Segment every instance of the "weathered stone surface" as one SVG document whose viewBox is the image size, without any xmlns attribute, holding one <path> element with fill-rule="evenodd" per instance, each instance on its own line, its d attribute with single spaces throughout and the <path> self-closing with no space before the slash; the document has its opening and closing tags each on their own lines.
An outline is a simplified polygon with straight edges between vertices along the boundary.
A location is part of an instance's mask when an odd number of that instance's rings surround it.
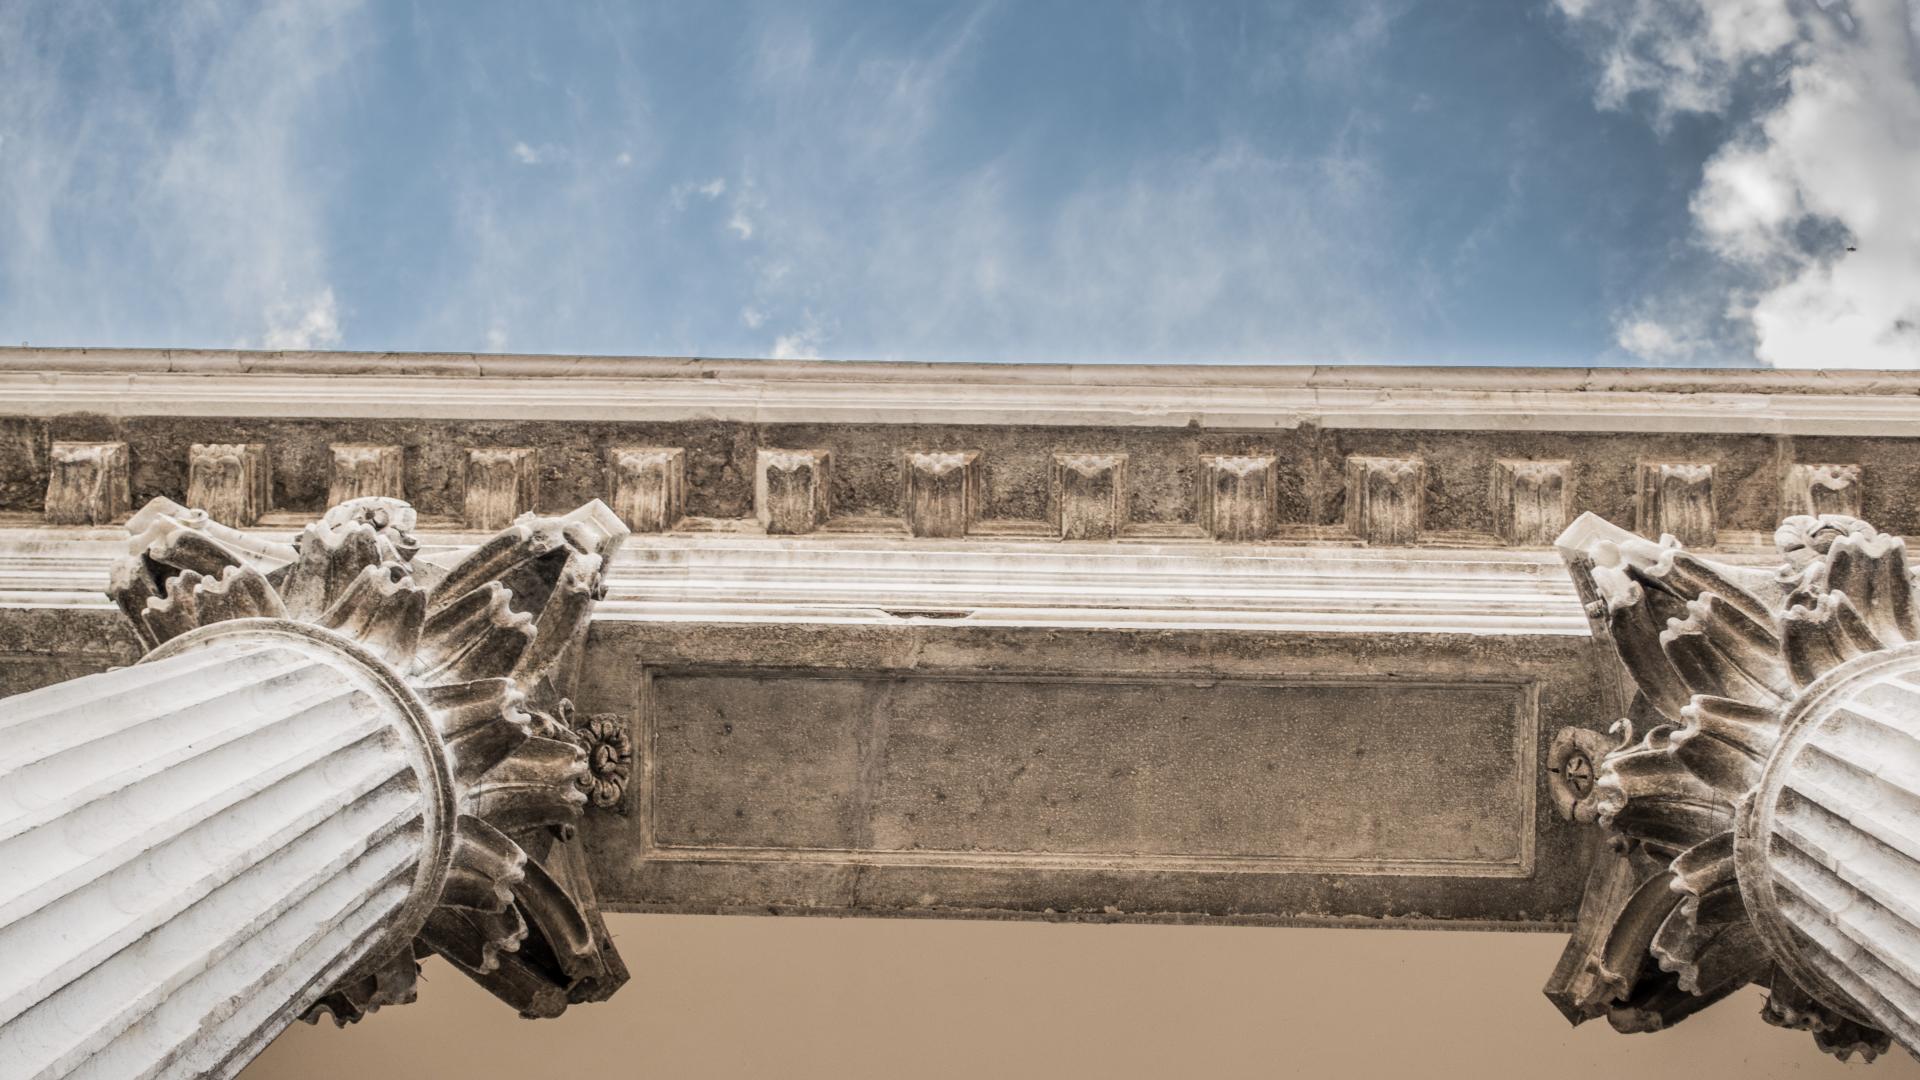
<svg viewBox="0 0 1920 1080">
<path fill-rule="evenodd" d="M 1491 498 L 1496 535 L 1508 543 L 1523 546 L 1547 546 L 1562 532 L 1570 520 L 1569 510 L 1572 503 L 1570 486 L 1571 462 L 1502 460 L 1495 462 L 1492 472 Z"/>
<path fill-rule="evenodd" d="M 330 447 L 331 469 L 327 500 L 331 506 L 362 498 L 375 497 L 405 499 L 404 453 L 402 446 L 373 444 L 335 444 Z"/>
<path fill-rule="evenodd" d="M 264 443 L 194 443 L 191 449 L 186 497 L 188 505 L 205 510 L 213 520 L 233 526 L 253 525 L 272 506 L 272 475 L 268 449 Z"/>
<path fill-rule="evenodd" d="M 1856 464 L 1796 464 L 1788 465 L 1782 479 L 1781 494 L 1781 516 L 1832 514 L 1858 517 L 1861 512 L 1861 466 Z"/>
<path fill-rule="evenodd" d="M 1129 502 L 1127 479 L 1127 455 L 1119 453 L 1054 453 L 1050 475 L 1048 509 L 1050 529 L 1061 540 L 1115 539 L 1128 520 Z"/>
<path fill-rule="evenodd" d="M 44 511 L 48 520 L 56 524 L 108 524 L 130 513 L 128 446 L 123 442 L 89 443 L 55 442 L 51 449 L 51 471 L 45 491 Z"/>
<path fill-rule="evenodd" d="M 1519 751 L 1520 725 L 1550 730 L 1623 705 L 1585 638 L 1523 635 L 1334 634 L 973 624 L 963 619 L 834 624 L 608 622 L 596 628 L 594 658 L 583 678 L 582 708 L 637 711 L 635 738 L 649 766 L 636 770 L 630 815 L 585 822 L 603 898 L 622 908 L 683 911 L 756 910 L 1252 922 L 1467 919 L 1505 926 L 1562 926 L 1573 916 L 1582 877 L 1575 832 L 1536 806 L 1542 738 Z M 1411 746 L 1475 777 L 1461 789 L 1442 792 Z M 1397 714 L 1382 685 L 1411 687 L 1417 707 Z M 1372 794 L 1373 807 L 1342 793 L 1349 782 Z M 754 779 L 717 798 L 729 775 Z M 694 846 L 666 846 L 655 824 Z"/>
<path fill-rule="evenodd" d="M 767 860 L 803 852 L 857 851 L 909 861 L 951 853 L 1004 856 L 1003 866 L 1125 863 L 1151 869 L 1228 865 L 1267 871 L 1525 876 L 1532 850 L 1534 706 L 1523 684 L 1392 685 L 1035 677 L 818 677 L 749 672 L 658 674 L 650 687 L 654 842 L 662 847 L 758 849 Z M 1414 782 L 1434 773 L 1449 777 L 1446 785 Z"/>
<path fill-rule="evenodd" d="M 1715 466 L 1709 463 L 1642 462 L 1639 468 L 1639 488 L 1636 503 L 1636 531 L 1651 536 L 1671 535 L 1688 547 L 1712 547 L 1716 544 L 1719 515 L 1714 486 Z"/>
<path fill-rule="evenodd" d="M 488 530 L 503 528 L 520 515 L 537 509 L 539 502 L 538 450 L 531 447 L 487 447 L 468 449 L 464 488 L 464 520 L 470 528 Z"/>
<path fill-rule="evenodd" d="M 761 449 L 755 457 L 754 513 L 769 534 L 804 534 L 814 532 L 831 517 L 831 452 L 826 450 L 795 450 Z"/>
<path fill-rule="evenodd" d="M 1371 544 L 1382 545 L 1412 544 L 1418 540 L 1424 527 L 1426 503 L 1426 465 L 1420 458 L 1355 457 L 1346 458 L 1345 521 L 1347 531 Z"/>
<path fill-rule="evenodd" d="M 982 484 L 977 451 L 923 451 L 906 454 L 903 470 L 903 507 L 908 530 L 912 535 L 927 537 L 963 537 L 976 517 L 982 502 L 981 490 Z"/>
<path fill-rule="evenodd" d="M 1277 520 L 1276 461 L 1271 455 L 1202 455 L 1199 507 L 1200 525 L 1215 539 L 1227 541 L 1262 541 L 1272 534 Z"/>
<path fill-rule="evenodd" d="M 683 448 L 639 447 L 612 447 L 607 452 L 609 506 L 636 533 L 662 532 L 675 528 L 685 514 L 685 452 Z"/>
</svg>

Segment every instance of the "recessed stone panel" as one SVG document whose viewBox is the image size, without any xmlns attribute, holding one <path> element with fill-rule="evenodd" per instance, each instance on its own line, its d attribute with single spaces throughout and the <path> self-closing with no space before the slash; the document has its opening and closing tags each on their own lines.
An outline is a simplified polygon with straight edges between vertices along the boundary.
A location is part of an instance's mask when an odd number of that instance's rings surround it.
<svg viewBox="0 0 1920 1080">
<path fill-rule="evenodd" d="M 1535 719 L 1531 688 L 1525 683 L 1399 683 L 1046 677 L 822 677 L 751 671 L 659 673 L 652 680 L 642 735 L 650 749 L 649 806 L 652 847 L 723 850 L 776 860 L 852 852 L 907 863 L 957 855 L 1009 864 L 1522 877 L 1528 872 L 1534 826 Z"/>
</svg>

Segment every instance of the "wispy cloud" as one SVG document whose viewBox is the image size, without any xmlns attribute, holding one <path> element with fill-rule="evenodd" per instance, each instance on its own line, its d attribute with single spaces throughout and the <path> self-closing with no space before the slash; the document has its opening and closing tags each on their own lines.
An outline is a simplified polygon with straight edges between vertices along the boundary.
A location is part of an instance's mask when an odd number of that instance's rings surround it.
<svg viewBox="0 0 1920 1080">
<path fill-rule="evenodd" d="M 324 208 L 303 130 L 338 87 L 334 80 L 356 45 L 356 4 L 345 0 L 241 6 L 212 3 L 162 11 L 79 2 L 0 21 L 0 68 L 9 73 L 0 111 L 0 336 L 15 340 L 30 334 L 48 343 L 229 344 L 316 347 L 338 342 L 342 333 L 328 265 Z"/>
<path fill-rule="evenodd" d="M 715 201 L 727 191 L 727 180 L 723 177 L 715 177 L 704 182 L 684 181 L 673 185 L 669 190 L 669 201 L 677 212 L 686 208 L 690 196 L 697 195 L 709 201 Z"/>
<path fill-rule="evenodd" d="M 341 338 L 339 317 L 335 298 L 332 288 L 326 288 L 304 301 L 282 301 L 270 306 L 266 314 L 267 329 L 261 343 L 264 348 L 280 350 L 300 350 L 323 349 L 337 344 Z"/>
<path fill-rule="evenodd" d="M 808 116 L 747 151 L 781 167 L 759 171 L 739 194 L 732 229 L 757 245 L 743 256 L 756 273 L 751 308 L 783 320 L 804 309 L 837 329 L 831 336 L 788 332 L 775 338 L 777 355 L 831 350 L 835 355 L 994 356 L 1016 359 L 1255 359 L 1381 355 L 1390 348 L 1397 303 L 1379 284 L 1393 247 L 1385 221 L 1386 179 L 1363 141 L 1341 132 L 1313 152 L 1275 156 L 1241 137 L 1224 137 L 1205 149 L 1146 154 L 1126 167 L 1080 174 L 1036 208 L 1005 154 L 956 172 L 939 134 L 954 119 L 951 102 L 988 9 L 979 9 L 940 28 L 909 55 L 876 59 L 869 48 L 843 56 L 796 32 L 769 33 L 760 48 L 763 91 L 781 111 L 805 106 Z M 1361 49 L 1388 32 L 1388 22 L 1370 6 L 1355 15 L 1365 26 L 1336 25 L 1342 49 Z"/>
<path fill-rule="evenodd" d="M 1915 0 L 1825 0 L 1817 9 L 1778 0 L 1559 0 L 1559 6 L 1594 43 L 1602 65 L 1596 100 L 1605 108 L 1627 108 L 1644 99 L 1661 125 L 1683 112 L 1725 113 L 1742 100 L 1766 100 L 1710 158 L 1690 203 L 1697 241 L 1718 260 L 1719 270 L 1687 296 L 1645 299 L 1619 317 L 1620 346 L 1648 360 L 1685 359 L 1705 353 L 1720 339 L 1709 329 L 1716 316 L 1750 334 L 1757 359 L 1782 367 L 1920 367 L 1920 214 L 1915 213 L 1915 179 L 1920 173 L 1920 6 Z"/>
</svg>

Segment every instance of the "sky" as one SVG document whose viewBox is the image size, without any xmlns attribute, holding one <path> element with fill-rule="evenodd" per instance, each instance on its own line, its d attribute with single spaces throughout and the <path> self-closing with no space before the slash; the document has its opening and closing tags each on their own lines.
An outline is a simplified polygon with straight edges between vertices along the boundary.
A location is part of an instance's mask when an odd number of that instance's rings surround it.
<svg viewBox="0 0 1920 1080">
<path fill-rule="evenodd" d="M 1111 0 L 589 3 L 0 0 L 0 342 L 48 345 L 395 350 L 1032 362 L 1362 362 L 1920 368 L 1920 0 L 1429 0 L 1130 2 Z"/>
</svg>

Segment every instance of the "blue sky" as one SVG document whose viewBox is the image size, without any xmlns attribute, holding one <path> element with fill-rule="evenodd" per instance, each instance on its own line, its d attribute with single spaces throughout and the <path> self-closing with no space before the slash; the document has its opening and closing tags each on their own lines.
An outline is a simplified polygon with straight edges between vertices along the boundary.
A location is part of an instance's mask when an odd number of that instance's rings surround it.
<svg viewBox="0 0 1920 1080">
<path fill-rule="evenodd" d="M 1903 0 L 1376 0 L 1361 2 L 631 3 L 65 3 L 8 4 L 0 50 L 0 341 L 53 345 L 220 346 L 956 360 L 1740 364 L 1920 367 L 1920 13 Z"/>
</svg>

